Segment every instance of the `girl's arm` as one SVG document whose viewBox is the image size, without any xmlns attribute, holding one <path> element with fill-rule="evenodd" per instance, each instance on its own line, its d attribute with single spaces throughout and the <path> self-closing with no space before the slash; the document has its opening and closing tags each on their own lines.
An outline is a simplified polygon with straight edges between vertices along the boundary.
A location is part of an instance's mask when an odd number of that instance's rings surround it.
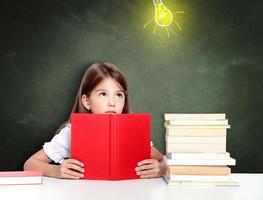
<svg viewBox="0 0 263 200">
<path fill-rule="evenodd" d="M 151 149 L 151 158 L 154 159 L 158 160 L 160 163 L 163 159 L 163 154 L 159 152 L 156 148 L 152 146 Z"/>
<path fill-rule="evenodd" d="M 29 158 L 25 163 L 24 166 L 24 170 L 32 170 L 43 171 L 43 175 L 46 176 L 58 178 L 78 179 L 83 176 L 84 168 L 83 170 L 83 165 L 84 164 L 79 161 L 74 159 L 70 159 L 64 160 L 64 162 L 60 165 L 56 165 L 50 164 L 52 160 L 46 155 L 43 149 L 42 149 L 36 153 Z"/>
</svg>

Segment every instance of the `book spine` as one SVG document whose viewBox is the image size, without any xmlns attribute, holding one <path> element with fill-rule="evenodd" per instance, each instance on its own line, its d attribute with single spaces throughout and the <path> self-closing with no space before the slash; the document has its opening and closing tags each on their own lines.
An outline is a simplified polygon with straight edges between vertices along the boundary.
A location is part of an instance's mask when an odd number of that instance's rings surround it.
<svg viewBox="0 0 263 200">
<path fill-rule="evenodd" d="M 0 178 L 5 177 L 30 177 L 39 176 L 43 176 L 43 172 L 41 171 L 1 171 L 0 174 Z"/>
<path fill-rule="evenodd" d="M 110 115 L 109 120 L 109 134 L 110 142 L 109 149 L 110 147 L 109 160 L 110 164 L 108 165 L 110 166 L 109 173 L 110 180 L 115 180 L 117 175 L 116 173 L 117 169 L 116 170 L 117 154 L 117 130 L 117 119 L 116 115 Z"/>
<path fill-rule="evenodd" d="M 170 159 L 175 159 L 173 160 L 182 159 L 188 159 L 192 160 L 199 159 L 229 159 L 230 157 L 230 153 L 228 152 L 224 153 L 167 153 L 167 158 Z"/>
<path fill-rule="evenodd" d="M 165 128 L 174 129 L 229 129 L 232 127 L 229 125 L 178 125 L 178 126 L 165 123 L 164 126 Z"/>
<path fill-rule="evenodd" d="M 188 126 L 186 125 L 193 126 L 218 126 L 223 125 L 227 126 L 228 124 L 228 120 L 167 120 L 167 121 L 169 125 L 184 126 Z"/>
<path fill-rule="evenodd" d="M 177 113 L 165 113 L 164 116 L 165 120 L 219 120 L 227 118 L 225 117 L 227 116 L 223 113 L 215 113 L 199 114 L 195 114 Z"/>
<path fill-rule="evenodd" d="M 167 159 L 165 160 L 167 165 L 206 165 L 206 166 L 210 165 L 214 165 L 218 166 L 225 165 L 233 166 L 236 165 L 236 160 L 232 158 L 228 159 L 224 159 L 220 160 L 218 159 L 212 160 L 214 159 L 206 160 L 191 160 L 185 159 L 179 160 L 181 159 L 175 160 Z"/>
<path fill-rule="evenodd" d="M 43 173 L 42 171 L 3 171 L 5 172 L 0 172 L 0 186 L 3 185 L 27 185 L 42 184 L 43 180 L 42 181 Z"/>
<path fill-rule="evenodd" d="M 224 144 L 218 143 L 220 144 L 176 144 L 170 143 L 172 144 L 166 144 L 166 149 L 167 153 L 225 153 L 226 151 L 226 145 Z"/>
<path fill-rule="evenodd" d="M 115 164 L 115 180 L 119 180 L 119 173 L 118 175 L 119 169 L 119 156 L 118 152 L 120 152 L 119 146 L 120 148 L 120 144 L 119 137 L 120 139 L 119 130 L 119 115 L 115 115 L 115 134 L 116 132 L 115 137 L 116 135 L 115 139 L 116 143 L 115 147 L 116 145 L 115 151 L 116 149 L 115 154 L 116 158 L 115 161 L 114 166 Z"/>
<path fill-rule="evenodd" d="M 214 182 L 221 181 L 229 182 L 233 180 L 234 179 L 230 176 L 232 175 L 201 175 L 203 176 L 197 175 L 176 175 L 166 174 L 167 177 L 172 181 L 210 181 Z"/>
<path fill-rule="evenodd" d="M 201 137 L 181 136 L 168 136 L 167 134 L 165 138 L 167 144 L 168 143 L 172 143 L 183 144 L 192 143 L 199 144 L 203 143 L 214 144 L 221 143 L 226 144 L 226 137 Z"/>
<path fill-rule="evenodd" d="M 168 173 L 172 175 L 229 175 L 231 174 L 231 170 L 229 167 L 223 166 L 202 166 L 196 165 L 198 166 L 184 165 L 179 165 L 177 166 L 168 166 L 167 170 L 167 174 Z"/>
</svg>

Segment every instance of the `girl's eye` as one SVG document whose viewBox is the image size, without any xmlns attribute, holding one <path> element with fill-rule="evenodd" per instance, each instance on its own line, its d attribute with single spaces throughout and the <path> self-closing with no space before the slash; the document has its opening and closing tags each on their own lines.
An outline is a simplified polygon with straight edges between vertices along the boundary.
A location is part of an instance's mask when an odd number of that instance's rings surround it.
<svg viewBox="0 0 263 200">
<path fill-rule="evenodd" d="M 104 92 L 99 92 L 99 96 L 105 96 L 107 94 Z"/>
<path fill-rule="evenodd" d="M 124 96 L 124 94 L 122 93 L 118 93 L 116 94 L 118 98 L 123 98 Z"/>
</svg>

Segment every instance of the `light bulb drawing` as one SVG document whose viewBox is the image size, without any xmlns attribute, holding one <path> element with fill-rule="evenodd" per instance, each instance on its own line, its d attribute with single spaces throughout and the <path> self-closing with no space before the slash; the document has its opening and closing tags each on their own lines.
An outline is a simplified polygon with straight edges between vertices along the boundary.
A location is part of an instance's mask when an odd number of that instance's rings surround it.
<svg viewBox="0 0 263 200">
<path fill-rule="evenodd" d="M 155 21 L 155 24 L 153 32 L 155 35 L 157 27 L 158 26 L 162 27 L 160 28 L 165 28 L 166 32 L 168 37 L 170 37 L 170 33 L 169 32 L 168 27 L 173 21 L 181 32 L 181 29 L 182 31 L 180 24 L 175 20 L 174 20 L 172 12 L 163 4 L 162 0 L 153 0 L 153 1 L 155 8 L 155 16 L 154 20 L 151 20 L 144 24 L 144 28 L 145 28 L 154 21 Z M 178 11 L 174 13 L 177 14 L 181 14 L 185 12 L 183 11 Z"/>
</svg>

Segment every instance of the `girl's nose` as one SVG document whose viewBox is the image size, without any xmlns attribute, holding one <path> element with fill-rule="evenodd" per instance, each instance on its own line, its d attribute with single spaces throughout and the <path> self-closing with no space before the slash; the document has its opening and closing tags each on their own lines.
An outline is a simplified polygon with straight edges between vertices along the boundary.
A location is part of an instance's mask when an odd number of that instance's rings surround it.
<svg viewBox="0 0 263 200">
<path fill-rule="evenodd" d="M 109 97 L 108 102 L 108 106 L 116 107 L 115 106 L 115 102 L 113 97 Z"/>
</svg>

